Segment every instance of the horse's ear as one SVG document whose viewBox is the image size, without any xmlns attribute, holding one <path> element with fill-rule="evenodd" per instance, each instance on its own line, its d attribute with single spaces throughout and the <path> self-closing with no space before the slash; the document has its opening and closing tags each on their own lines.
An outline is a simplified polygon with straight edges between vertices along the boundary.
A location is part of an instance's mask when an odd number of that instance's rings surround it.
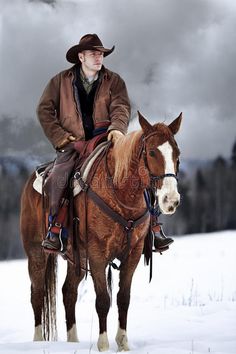
<svg viewBox="0 0 236 354">
<path fill-rule="evenodd" d="M 181 124 L 182 118 L 182 111 L 179 116 L 168 126 L 171 131 L 173 134 L 174 135 L 178 132 Z"/>
<path fill-rule="evenodd" d="M 141 127 L 142 127 L 144 133 L 150 133 L 153 129 L 152 125 L 143 117 L 145 116 L 141 116 L 143 115 L 138 111 L 139 122 Z"/>
</svg>

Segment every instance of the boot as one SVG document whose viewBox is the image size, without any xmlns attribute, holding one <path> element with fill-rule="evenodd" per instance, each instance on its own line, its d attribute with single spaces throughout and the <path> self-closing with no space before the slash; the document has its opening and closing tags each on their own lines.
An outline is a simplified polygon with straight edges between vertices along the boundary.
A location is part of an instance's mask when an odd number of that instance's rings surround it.
<svg viewBox="0 0 236 354">
<path fill-rule="evenodd" d="M 161 235 L 157 234 L 154 233 L 154 243 L 155 251 L 164 251 L 168 249 L 169 249 L 169 245 L 175 241 L 172 238 L 168 237 L 162 237 Z"/>
<path fill-rule="evenodd" d="M 67 244 L 68 233 L 66 228 L 62 225 L 66 223 L 67 217 L 68 212 L 69 200 L 65 198 L 63 198 L 61 202 L 60 208 L 58 214 L 53 216 L 49 214 L 48 222 L 49 226 L 47 234 L 45 239 L 42 243 L 42 246 L 46 251 L 57 252 L 65 253 Z"/>
<path fill-rule="evenodd" d="M 62 225 L 58 225 L 56 222 L 55 225 L 50 224 L 47 235 L 45 239 L 42 243 L 42 247 L 43 247 L 45 251 L 54 252 L 58 252 L 65 253 L 67 244 L 67 231 Z"/>
<path fill-rule="evenodd" d="M 156 252 L 161 252 L 169 249 L 169 245 L 175 241 L 172 238 L 168 237 L 165 235 L 160 222 L 159 224 L 156 218 L 157 217 L 152 217 L 151 223 L 152 221 L 151 228 L 153 233 L 154 239 L 154 247 Z"/>
</svg>

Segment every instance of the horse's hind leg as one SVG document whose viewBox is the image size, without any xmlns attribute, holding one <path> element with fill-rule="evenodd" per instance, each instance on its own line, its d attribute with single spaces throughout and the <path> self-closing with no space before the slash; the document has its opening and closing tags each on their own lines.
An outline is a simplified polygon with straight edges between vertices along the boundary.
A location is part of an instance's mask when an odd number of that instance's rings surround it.
<svg viewBox="0 0 236 354">
<path fill-rule="evenodd" d="M 130 300 L 130 291 L 132 280 L 133 275 L 139 261 L 142 251 L 143 246 L 138 245 L 138 249 L 136 248 L 122 265 L 120 272 L 120 276 L 119 289 L 117 296 L 118 313 L 119 319 L 118 329 L 116 337 L 116 341 L 118 346 L 118 351 L 128 351 L 129 349 L 127 334 L 127 317 Z"/>
<path fill-rule="evenodd" d="M 31 302 L 34 314 L 35 323 L 34 340 L 39 341 L 43 340 L 42 329 L 42 317 L 44 302 L 44 289 L 45 275 L 47 263 L 47 258 L 41 247 L 41 232 L 42 213 L 41 196 L 33 189 L 32 185 L 35 178 L 34 173 L 29 179 L 26 184 L 22 194 L 21 201 L 20 224 L 21 235 L 24 248 L 28 258 L 28 270 L 31 282 Z"/>
<path fill-rule="evenodd" d="M 43 332 L 42 327 L 42 314 L 44 303 L 44 283 L 46 267 L 46 258 L 42 251 L 38 257 L 36 253 L 31 257 L 29 257 L 28 264 L 29 274 L 31 282 L 31 302 L 34 314 L 35 324 L 35 328 L 33 340 L 36 341 L 42 341 L 44 340 L 42 332 Z"/>
<path fill-rule="evenodd" d="M 66 279 L 63 285 L 62 291 L 63 293 L 63 301 L 65 309 L 66 320 L 67 332 L 67 341 L 70 342 L 78 342 L 77 330 L 76 326 L 75 309 L 77 298 L 78 285 L 83 278 L 84 276 L 84 272 L 85 271 L 81 270 L 81 275 L 77 276 L 75 271 L 75 267 L 68 263 L 68 266 Z"/>
</svg>

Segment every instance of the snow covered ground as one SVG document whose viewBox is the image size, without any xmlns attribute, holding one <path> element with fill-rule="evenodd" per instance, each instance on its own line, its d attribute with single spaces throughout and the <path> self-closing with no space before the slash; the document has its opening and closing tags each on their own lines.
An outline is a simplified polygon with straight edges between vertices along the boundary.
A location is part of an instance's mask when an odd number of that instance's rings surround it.
<svg viewBox="0 0 236 354">
<path fill-rule="evenodd" d="M 236 231 L 229 231 L 209 234 L 185 236 L 176 238 L 170 250 L 162 255 L 154 254 L 154 272 L 152 281 L 149 285 L 149 267 L 144 267 L 142 259 L 134 276 L 128 322 L 128 335 L 131 352 L 135 354 L 187 354 L 210 353 L 221 354 L 236 353 Z M 25 353 L 36 354 L 65 353 L 72 354 L 97 353 L 98 322 L 94 304 L 95 297 L 91 278 L 83 282 L 80 288 L 77 306 L 77 320 L 80 343 L 66 343 L 66 337 L 65 323 L 60 289 L 62 285 L 65 273 L 65 262 L 60 260 L 59 265 L 58 294 L 58 326 L 59 342 L 32 342 L 33 330 L 33 315 L 30 303 L 30 285 L 28 277 L 26 260 L 19 261 L 0 262 L 0 354 L 14 354 Z M 110 349 L 108 353 L 117 353 L 117 347 L 114 339 L 117 328 L 117 315 L 115 294 L 117 289 L 117 272 L 113 271 L 114 282 L 113 297 L 113 304 L 108 317 L 108 335 L 110 342 Z"/>
</svg>

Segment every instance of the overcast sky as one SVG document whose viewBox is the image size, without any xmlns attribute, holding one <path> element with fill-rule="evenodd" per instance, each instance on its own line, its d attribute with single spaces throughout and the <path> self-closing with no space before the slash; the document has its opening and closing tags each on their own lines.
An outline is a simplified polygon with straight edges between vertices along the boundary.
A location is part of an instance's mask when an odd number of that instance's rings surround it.
<svg viewBox="0 0 236 354">
<path fill-rule="evenodd" d="M 105 59 L 105 65 L 112 70 L 118 72 L 125 80 L 133 106 L 138 109 L 152 122 L 164 121 L 168 123 L 182 111 L 184 118 L 182 129 L 177 139 L 183 156 L 187 158 L 211 158 L 220 154 L 228 158 L 236 135 L 236 0 L 76 0 L 58 0 L 51 6 L 42 1 L 9 0 L 0 0 L 0 119 L 6 115 L 12 120 L 12 124 L 19 129 L 26 123 L 36 119 L 35 109 L 40 96 L 48 80 L 58 72 L 71 66 L 65 59 L 65 54 L 69 47 L 77 43 L 84 33 L 98 33 L 106 47 L 116 46 L 115 52 Z M 129 129 L 137 129 L 138 125 L 136 119 Z"/>
</svg>

